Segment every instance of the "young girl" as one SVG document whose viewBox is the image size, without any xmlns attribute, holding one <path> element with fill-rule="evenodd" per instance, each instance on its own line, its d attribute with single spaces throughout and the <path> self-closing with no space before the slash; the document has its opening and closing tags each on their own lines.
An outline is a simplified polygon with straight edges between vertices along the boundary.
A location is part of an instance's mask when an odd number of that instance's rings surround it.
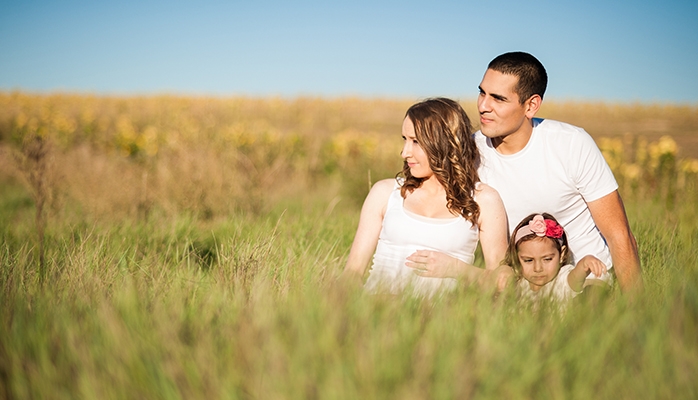
<svg viewBox="0 0 698 400">
<path fill-rule="evenodd" d="M 370 292 L 384 291 L 398 293 L 408 288 L 418 295 L 430 296 L 439 291 L 454 289 L 458 277 L 469 281 L 497 279 L 497 274 L 490 272 L 498 267 L 506 251 L 507 223 L 503 203 L 495 190 L 479 182 L 477 171 L 479 154 L 472 137 L 470 122 L 465 112 L 457 102 L 442 97 L 419 102 L 408 109 L 402 125 L 403 148 L 401 154 L 404 164 L 398 178 L 382 180 L 373 185 L 363 205 L 357 230 L 343 275 L 362 279 L 370 261 L 373 261 L 365 287 Z M 478 240 L 481 244 L 487 271 L 472 265 Z"/>
<path fill-rule="evenodd" d="M 567 236 L 564 230 L 552 215 L 544 213 L 542 214 L 531 214 L 522 220 L 513 232 L 505 259 L 502 263 L 512 267 L 519 281 L 517 285 L 517 290 L 521 297 L 536 303 L 541 299 L 546 298 L 563 305 L 580 293 L 583 289 L 586 277 L 592 272 L 597 276 L 604 274 L 607 268 L 604 263 L 594 256 L 588 255 L 579 260 L 575 266 L 571 264 L 571 255 L 568 249 Z"/>
</svg>

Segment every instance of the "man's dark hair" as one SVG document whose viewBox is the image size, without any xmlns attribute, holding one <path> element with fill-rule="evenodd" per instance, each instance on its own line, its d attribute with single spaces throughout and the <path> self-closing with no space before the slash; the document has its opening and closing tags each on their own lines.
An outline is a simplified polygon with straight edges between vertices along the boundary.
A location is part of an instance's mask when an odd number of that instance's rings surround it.
<svg viewBox="0 0 698 400">
<path fill-rule="evenodd" d="M 487 68 L 504 74 L 517 76 L 518 82 L 515 91 L 519 97 L 521 105 L 532 96 L 536 94 L 543 98 L 547 85 L 547 74 L 545 69 L 541 62 L 529 53 L 521 52 L 510 52 L 498 56 L 489 63 Z"/>
</svg>

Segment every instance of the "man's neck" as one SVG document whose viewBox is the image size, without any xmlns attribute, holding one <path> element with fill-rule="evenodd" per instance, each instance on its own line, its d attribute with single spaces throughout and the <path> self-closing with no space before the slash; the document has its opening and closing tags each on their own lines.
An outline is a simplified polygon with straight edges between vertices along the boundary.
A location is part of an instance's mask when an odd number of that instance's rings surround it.
<svg viewBox="0 0 698 400">
<path fill-rule="evenodd" d="M 523 149 L 528 143 L 532 135 L 533 129 L 533 124 L 531 119 L 527 123 L 523 124 L 519 130 L 506 136 L 492 138 L 491 141 L 493 146 L 498 153 L 505 155 L 509 155 L 517 153 Z"/>
</svg>

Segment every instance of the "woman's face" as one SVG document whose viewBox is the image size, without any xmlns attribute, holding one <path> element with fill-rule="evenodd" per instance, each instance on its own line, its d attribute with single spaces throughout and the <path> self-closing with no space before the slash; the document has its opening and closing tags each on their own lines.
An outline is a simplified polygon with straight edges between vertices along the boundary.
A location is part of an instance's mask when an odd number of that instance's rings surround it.
<svg viewBox="0 0 698 400">
<path fill-rule="evenodd" d="M 406 117 L 403 122 L 402 129 L 402 136 L 404 143 L 401 155 L 408 164 L 412 176 L 419 178 L 428 178 L 432 176 L 433 172 L 429 164 L 427 155 L 422 148 L 419 143 L 416 136 L 414 125 L 410 118 Z"/>
<path fill-rule="evenodd" d="M 557 276 L 560 268 L 560 259 L 561 255 L 552 239 L 545 237 L 541 237 L 530 240 L 523 241 L 517 245 L 519 261 L 522 267 L 522 275 L 529 283 L 532 290 L 537 291 L 550 282 Z"/>
</svg>

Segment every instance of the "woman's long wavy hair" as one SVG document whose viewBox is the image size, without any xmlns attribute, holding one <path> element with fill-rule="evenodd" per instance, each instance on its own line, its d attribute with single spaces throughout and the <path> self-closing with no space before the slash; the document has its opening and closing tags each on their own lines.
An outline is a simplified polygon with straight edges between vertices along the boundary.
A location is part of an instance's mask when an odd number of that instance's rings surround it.
<svg viewBox="0 0 698 400">
<path fill-rule="evenodd" d="M 479 207 L 474 198 L 475 185 L 479 180 L 477 169 L 480 162 L 480 155 L 473 138 L 470 120 L 461 106 L 455 101 L 445 98 L 432 98 L 413 105 L 407 110 L 406 115 L 414 125 L 416 137 L 421 147 L 427 155 L 430 167 L 438 181 L 442 184 L 446 192 L 448 209 L 476 225 L 480 212 Z M 404 199 L 408 193 L 420 187 L 424 179 L 412 176 L 408 165 L 405 160 L 402 171 L 396 176 L 405 178 L 401 190 L 401 194 Z"/>
</svg>

